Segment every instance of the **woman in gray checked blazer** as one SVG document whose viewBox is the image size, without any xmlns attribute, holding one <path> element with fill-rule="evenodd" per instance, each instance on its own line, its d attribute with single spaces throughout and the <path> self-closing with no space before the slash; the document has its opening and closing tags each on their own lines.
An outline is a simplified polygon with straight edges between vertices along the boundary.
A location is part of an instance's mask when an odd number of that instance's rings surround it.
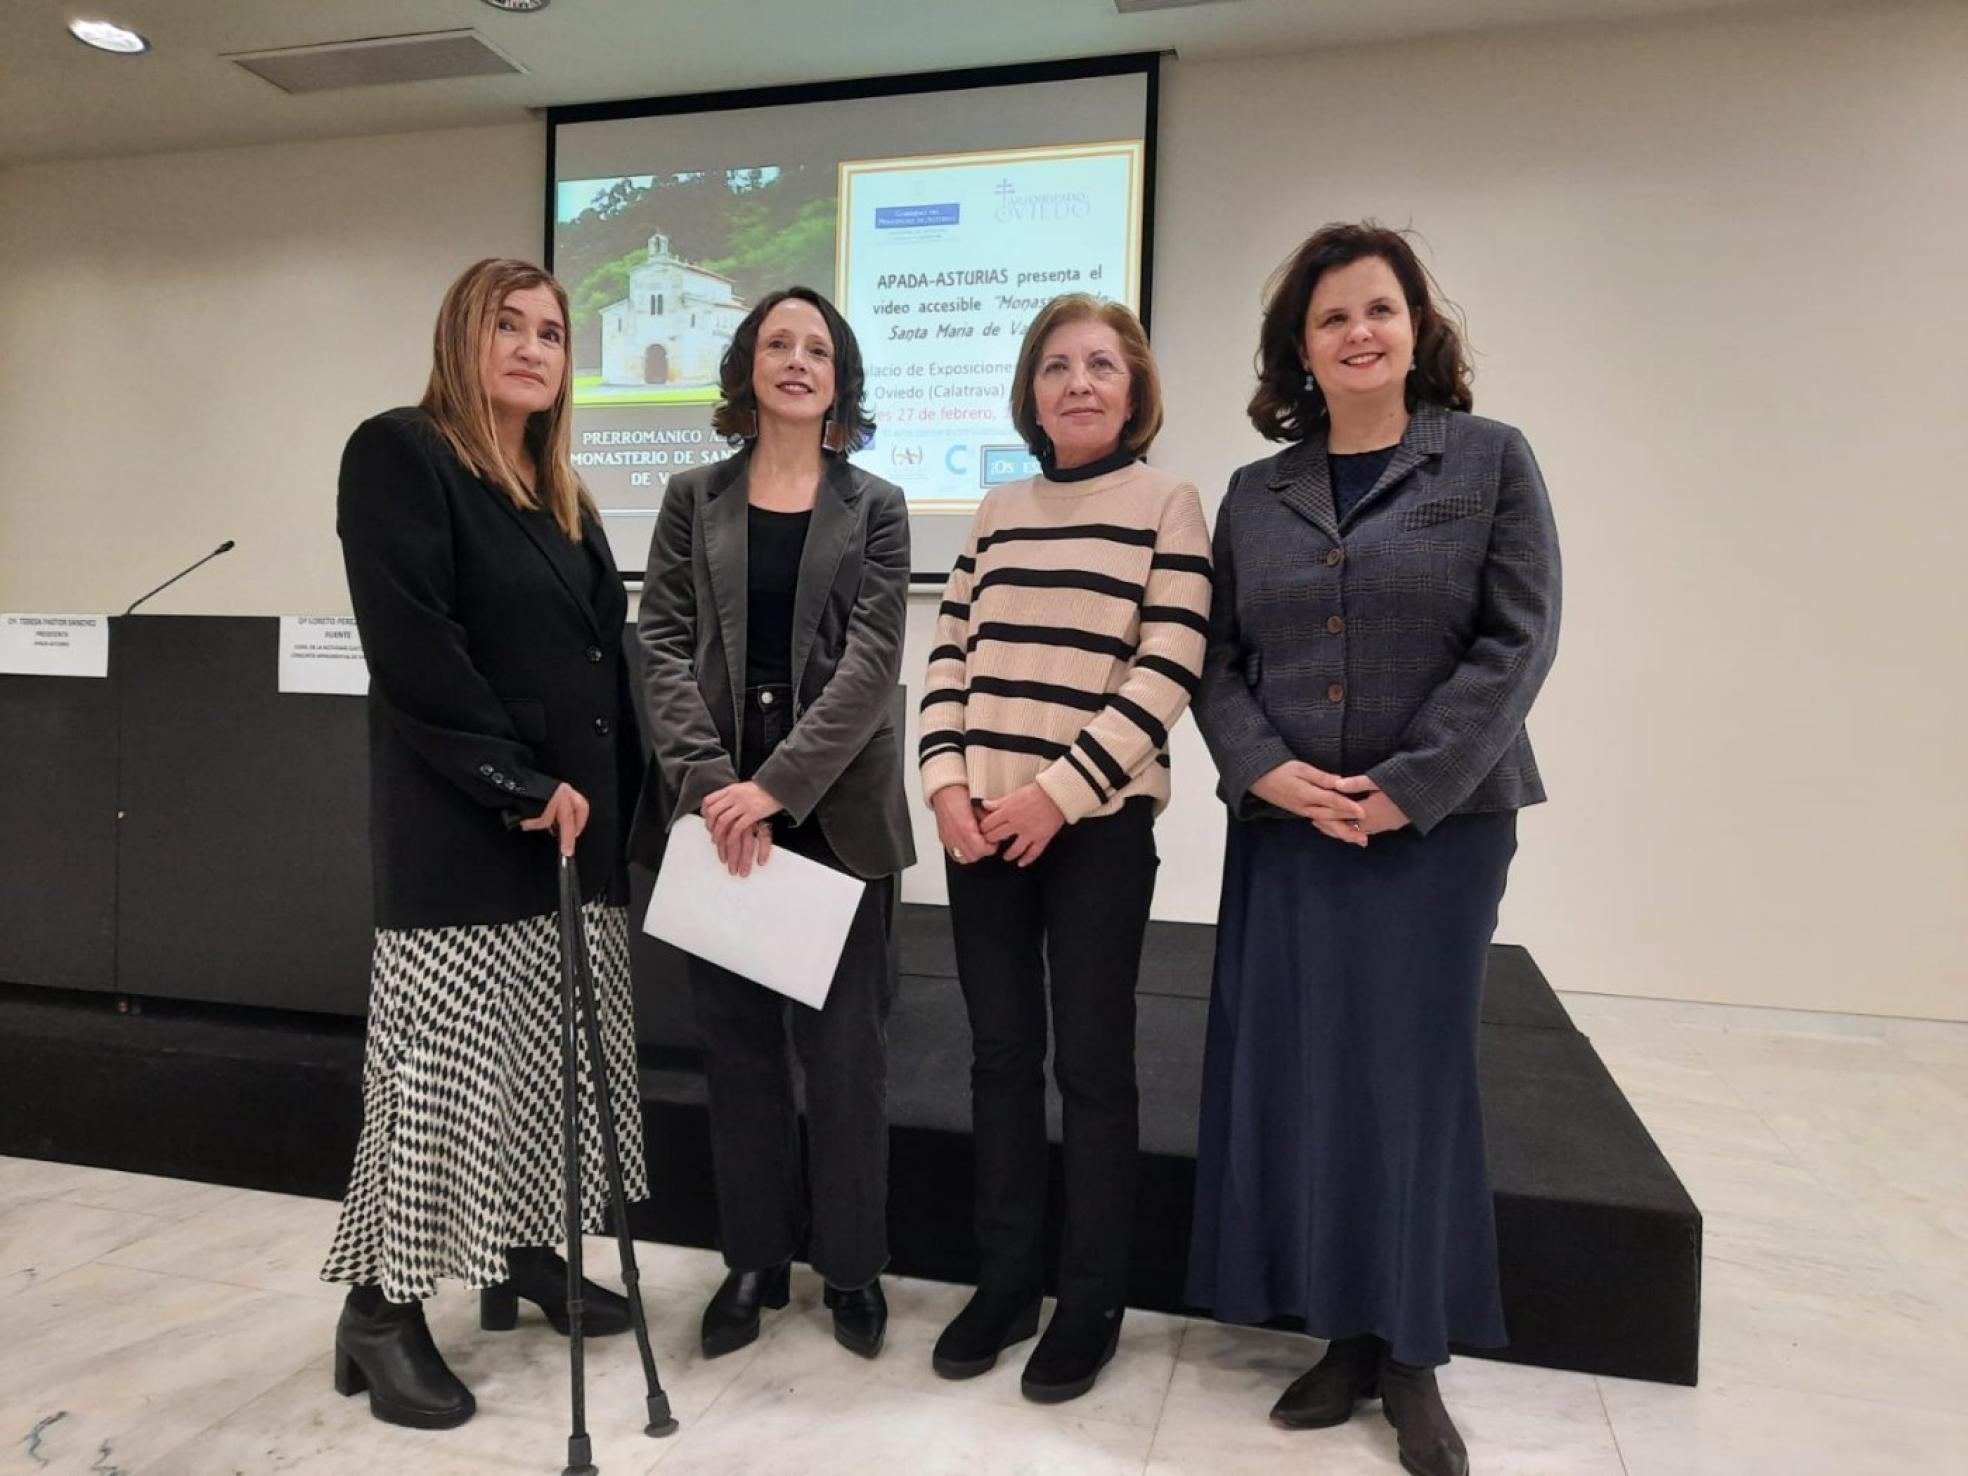
<svg viewBox="0 0 1968 1476">
<path fill-rule="evenodd" d="M 1468 1457 L 1434 1382 L 1450 1344 L 1505 1344 L 1477 1077 L 1478 1010 L 1487 954 L 1515 842 L 1515 810 L 1544 798 L 1523 722 L 1553 659 L 1559 616 L 1559 554 L 1545 487 L 1522 434 L 1473 414 L 1463 350 L 1407 240 L 1373 224 L 1327 226 L 1303 244 L 1272 282 L 1263 322 L 1253 424 L 1288 449 L 1237 471 L 1217 515 L 1209 644 L 1194 713 L 1218 766 L 1230 818 L 1205 1066 L 1189 1300 L 1232 1322 L 1295 1319 L 1330 1348 L 1278 1401 L 1271 1418 L 1292 1429 L 1340 1424 L 1360 1400 L 1381 1397 L 1406 1469 L 1420 1476 L 1463 1476 Z"/>
</svg>

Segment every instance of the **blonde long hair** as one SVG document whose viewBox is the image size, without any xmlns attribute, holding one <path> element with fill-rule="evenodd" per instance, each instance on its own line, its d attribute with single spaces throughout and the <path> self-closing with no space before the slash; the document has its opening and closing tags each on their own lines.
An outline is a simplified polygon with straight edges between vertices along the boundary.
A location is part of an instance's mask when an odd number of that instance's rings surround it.
<svg viewBox="0 0 1968 1476">
<path fill-rule="evenodd" d="M 483 382 L 482 365 L 506 297 L 513 292 L 546 286 L 558 304 L 564 328 L 570 323 L 567 293 L 551 275 L 529 263 L 512 259 L 484 259 L 470 267 L 447 289 L 433 332 L 433 364 L 421 406 L 467 468 L 505 493 L 518 508 L 545 508 L 570 540 L 582 538 L 582 513 L 596 514 L 595 505 L 569 459 L 572 347 L 568 340 L 553 408 L 529 416 L 524 435 L 537 469 L 532 492 L 499 441 L 491 401 Z"/>
</svg>

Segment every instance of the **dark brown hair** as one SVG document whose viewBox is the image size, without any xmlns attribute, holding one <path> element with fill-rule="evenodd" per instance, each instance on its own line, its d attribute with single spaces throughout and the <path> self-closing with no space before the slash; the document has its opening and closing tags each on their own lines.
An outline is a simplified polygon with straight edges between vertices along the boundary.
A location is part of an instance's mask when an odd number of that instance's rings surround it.
<svg viewBox="0 0 1968 1476">
<path fill-rule="evenodd" d="M 1055 329 L 1080 321 L 1098 321 L 1115 331 L 1130 372 L 1130 395 L 1134 406 L 1120 437 L 1120 448 L 1137 458 L 1145 453 L 1163 424 L 1163 411 L 1158 372 L 1146 334 L 1136 316 L 1124 304 L 1085 293 L 1059 295 L 1040 309 L 1028 327 L 1018 355 L 1011 390 L 1011 415 L 1015 427 L 1033 455 L 1048 455 L 1049 441 L 1038 420 L 1035 381 L 1044 343 Z"/>
<path fill-rule="evenodd" d="M 1273 441 L 1303 440 L 1327 417 L 1324 393 L 1309 381 L 1302 357 L 1305 321 L 1316 285 L 1326 272 L 1372 256 L 1385 262 L 1400 283 L 1415 330 L 1414 366 L 1405 386 L 1409 409 L 1427 403 L 1464 411 L 1472 409 L 1471 375 L 1453 305 L 1447 303 L 1410 244 L 1406 234 L 1371 221 L 1327 224 L 1302 243 L 1267 282 L 1259 346 L 1254 360 L 1259 382 L 1246 410 L 1258 433 Z"/>
<path fill-rule="evenodd" d="M 720 364 L 720 401 L 712 416 L 713 431 L 734 441 L 757 434 L 757 401 L 752 382 L 757 341 L 763 322 L 772 309 L 790 298 L 806 302 L 818 310 L 833 342 L 836 395 L 829 416 L 837 429 L 823 442 L 829 450 L 854 452 L 872 441 L 876 425 L 864 404 L 864 371 L 857 341 L 845 319 L 825 296 L 810 287 L 796 286 L 768 293 L 751 310 L 737 328 Z"/>
</svg>

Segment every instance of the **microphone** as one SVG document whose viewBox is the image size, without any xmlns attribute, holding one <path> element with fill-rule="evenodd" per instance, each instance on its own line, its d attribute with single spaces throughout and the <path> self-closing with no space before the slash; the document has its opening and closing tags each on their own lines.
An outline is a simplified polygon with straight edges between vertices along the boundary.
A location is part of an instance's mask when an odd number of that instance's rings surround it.
<svg viewBox="0 0 1968 1476">
<path fill-rule="evenodd" d="M 204 564 L 235 547 L 235 541 L 229 538 L 210 553 L 199 559 L 155 588 L 135 600 L 122 614 L 127 617 L 132 614 L 135 609 L 169 586 L 177 582 Z"/>
</svg>

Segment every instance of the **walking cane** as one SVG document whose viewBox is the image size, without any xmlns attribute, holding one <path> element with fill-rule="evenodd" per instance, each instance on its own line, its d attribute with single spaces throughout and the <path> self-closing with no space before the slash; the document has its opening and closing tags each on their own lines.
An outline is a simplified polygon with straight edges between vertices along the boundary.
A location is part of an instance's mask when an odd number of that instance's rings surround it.
<svg viewBox="0 0 1968 1476">
<path fill-rule="evenodd" d="M 590 969 L 583 924 L 578 873 L 570 855 L 558 855 L 562 1025 L 564 1196 L 567 1243 L 567 1307 L 569 1331 L 571 1420 L 565 1476 L 598 1476 L 586 1427 L 582 1276 L 582 1245 L 579 1048 L 584 1035 L 587 1046 L 598 1127 L 623 1280 L 646 1387 L 647 1437 L 663 1437 L 679 1428 L 660 1383 L 651 1346 L 632 1240 L 627 1224 L 625 1187 L 598 1014 L 597 994 Z"/>
</svg>

